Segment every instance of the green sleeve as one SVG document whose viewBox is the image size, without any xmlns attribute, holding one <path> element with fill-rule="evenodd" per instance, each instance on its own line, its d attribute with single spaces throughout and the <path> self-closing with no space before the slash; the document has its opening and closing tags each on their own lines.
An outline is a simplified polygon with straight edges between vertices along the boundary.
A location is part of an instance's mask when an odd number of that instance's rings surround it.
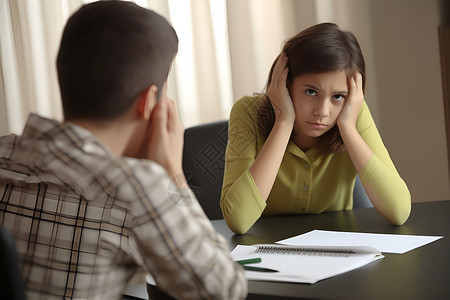
<svg viewBox="0 0 450 300">
<path fill-rule="evenodd" d="M 244 233 L 259 219 L 266 205 L 255 183 L 249 170 L 257 155 L 257 143 L 258 135 L 256 130 L 257 128 L 257 115 L 248 112 L 254 110 L 251 106 L 255 105 L 256 98 L 244 97 L 236 102 L 233 107 L 230 115 L 229 126 L 229 138 L 226 152 L 224 177 L 220 204 L 224 218 L 227 224 L 232 231 L 239 234 Z"/>
<path fill-rule="evenodd" d="M 378 200 L 382 206 L 387 207 L 386 211 L 389 211 L 389 215 L 383 216 L 396 225 L 400 225 L 404 223 L 409 216 L 411 205 L 411 198 L 409 190 L 404 180 L 400 177 L 380 136 L 366 103 L 364 101 L 357 123 L 357 129 L 372 151 L 374 155 L 364 167 L 359 176 L 363 185 L 366 190 L 371 191 L 372 196 Z"/>
</svg>

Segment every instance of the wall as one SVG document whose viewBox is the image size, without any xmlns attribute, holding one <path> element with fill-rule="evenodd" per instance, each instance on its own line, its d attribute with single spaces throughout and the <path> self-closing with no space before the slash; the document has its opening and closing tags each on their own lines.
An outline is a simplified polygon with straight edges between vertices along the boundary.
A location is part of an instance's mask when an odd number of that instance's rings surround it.
<svg viewBox="0 0 450 300">
<path fill-rule="evenodd" d="M 376 77 L 378 100 L 378 125 L 384 141 L 398 169 L 410 188 L 413 202 L 430 201 L 449 199 L 449 176 L 444 113 L 438 36 L 439 14 L 438 0 L 395 0 L 378 0 L 369 2 L 372 31 L 374 61 L 376 65 Z"/>
</svg>

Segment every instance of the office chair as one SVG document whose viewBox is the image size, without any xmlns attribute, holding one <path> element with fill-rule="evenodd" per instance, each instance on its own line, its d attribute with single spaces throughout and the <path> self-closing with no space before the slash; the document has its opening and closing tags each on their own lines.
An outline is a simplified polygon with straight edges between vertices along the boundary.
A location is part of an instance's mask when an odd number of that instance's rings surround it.
<svg viewBox="0 0 450 300">
<path fill-rule="evenodd" d="M 209 219 L 214 220 L 223 218 L 219 203 L 221 194 L 225 161 L 225 152 L 228 139 L 228 120 L 209 123 L 188 128 L 185 131 L 184 138 L 183 161 L 183 168 L 187 181 L 197 198 Z"/>
<path fill-rule="evenodd" d="M 22 279 L 19 264 L 16 253 L 16 247 L 15 249 L 14 239 L 10 233 L 5 229 L 0 227 L 0 299 L 17 300 L 22 300 L 26 299 L 25 294 L 22 283 Z"/>
<path fill-rule="evenodd" d="M 363 186 L 358 175 L 356 177 L 355 184 L 353 192 L 353 208 L 368 208 L 373 207 L 373 205 L 365 191 Z"/>
</svg>

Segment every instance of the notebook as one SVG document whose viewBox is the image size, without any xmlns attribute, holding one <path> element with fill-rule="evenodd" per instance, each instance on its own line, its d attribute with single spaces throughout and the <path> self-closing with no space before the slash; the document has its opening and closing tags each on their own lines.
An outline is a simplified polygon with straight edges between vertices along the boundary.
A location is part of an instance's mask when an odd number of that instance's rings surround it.
<svg viewBox="0 0 450 300">
<path fill-rule="evenodd" d="M 277 281 L 303 283 L 313 284 L 321 280 L 335 276 L 358 268 L 385 257 L 377 249 L 367 246 L 351 246 L 347 247 L 325 246 L 298 246 L 271 244 L 258 244 L 249 246 L 239 245 L 235 247 L 231 254 L 234 260 L 239 260 L 255 258 L 261 258 L 261 262 L 251 266 L 275 270 L 276 272 L 244 271 L 248 280 Z"/>
</svg>

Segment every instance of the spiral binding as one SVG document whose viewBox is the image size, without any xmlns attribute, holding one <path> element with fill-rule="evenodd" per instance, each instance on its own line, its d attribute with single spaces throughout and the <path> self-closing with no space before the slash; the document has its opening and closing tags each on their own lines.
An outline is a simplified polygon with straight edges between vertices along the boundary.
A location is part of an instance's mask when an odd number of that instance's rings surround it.
<svg viewBox="0 0 450 300">
<path fill-rule="evenodd" d="M 339 249 L 313 248 L 297 247 L 264 245 L 262 246 L 257 246 L 256 253 L 277 254 L 282 254 L 305 255 L 325 256 L 344 257 L 348 257 L 357 253 L 351 250 Z"/>
</svg>

